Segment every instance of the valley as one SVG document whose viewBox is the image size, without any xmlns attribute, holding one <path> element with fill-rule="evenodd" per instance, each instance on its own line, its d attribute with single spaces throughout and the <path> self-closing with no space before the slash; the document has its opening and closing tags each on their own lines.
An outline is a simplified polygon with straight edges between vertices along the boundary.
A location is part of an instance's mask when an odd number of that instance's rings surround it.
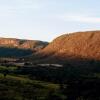
<svg viewBox="0 0 100 100">
<path fill-rule="evenodd" d="M 100 39 L 100 31 L 91 31 L 87 32 L 78 32 L 61 36 L 55 39 L 50 43 L 38 49 L 38 45 L 35 46 L 35 50 L 34 48 L 27 48 L 29 49 L 17 47 L 18 51 L 15 50 L 14 51 L 15 47 L 12 48 L 9 44 L 10 47 L 3 45 L 3 50 L 1 47 L 0 50 L 0 100 L 99 100 L 100 98 L 99 91 L 100 93 Z M 28 50 L 32 52 L 30 53 L 26 51 L 24 50 Z M 19 51 L 20 49 L 23 51 Z"/>
</svg>

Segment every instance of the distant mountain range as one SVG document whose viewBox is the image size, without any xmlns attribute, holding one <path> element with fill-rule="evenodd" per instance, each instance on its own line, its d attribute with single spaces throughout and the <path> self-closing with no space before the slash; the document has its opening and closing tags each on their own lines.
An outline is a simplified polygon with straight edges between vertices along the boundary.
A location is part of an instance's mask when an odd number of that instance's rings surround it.
<svg viewBox="0 0 100 100">
<path fill-rule="evenodd" d="M 0 38 L 0 57 L 22 57 L 27 56 L 33 54 L 33 53 L 38 51 L 42 49 L 47 45 L 48 45 L 48 42 L 46 42 L 35 40 L 24 40 L 20 39 L 8 38 Z"/>
</svg>

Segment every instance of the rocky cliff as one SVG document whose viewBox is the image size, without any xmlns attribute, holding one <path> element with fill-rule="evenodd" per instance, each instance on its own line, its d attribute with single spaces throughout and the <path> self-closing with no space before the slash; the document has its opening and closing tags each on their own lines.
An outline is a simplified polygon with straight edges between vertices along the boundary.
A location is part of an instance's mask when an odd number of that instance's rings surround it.
<svg viewBox="0 0 100 100">
<path fill-rule="evenodd" d="M 36 50 L 44 48 L 48 43 L 46 42 L 34 40 L 25 40 L 10 38 L 0 38 L 0 46 L 5 47 L 10 47 L 23 49 L 27 49 Z"/>
<path fill-rule="evenodd" d="M 16 55 L 20 56 L 24 56 L 29 55 L 42 49 L 46 46 L 47 46 L 48 43 L 46 42 L 34 40 L 25 40 L 10 38 L 0 38 L 0 57 L 5 56 L 9 57 L 12 56 L 18 56 Z"/>
</svg>

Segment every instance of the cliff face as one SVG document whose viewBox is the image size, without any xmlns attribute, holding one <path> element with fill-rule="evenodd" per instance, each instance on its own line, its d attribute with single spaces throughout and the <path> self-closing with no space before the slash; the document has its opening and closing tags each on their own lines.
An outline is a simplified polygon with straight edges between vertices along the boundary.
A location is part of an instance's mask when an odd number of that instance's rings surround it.
<svg viewBox="0 0 100 100">
<path fill-rule="evenodd" d="M 27 49 L 36 50 L 44 48 L 44 47 L 49 43 L 35 40 L 22 40 L 18 39 L 6 38 L 0 38 L 0 46 L 5 47 L 10 47 L 14 48 Z"/>
<path fill-rule="evenodd" d="M 23 40 L 19 39 L 5 38 L 0 38 L 0 57 L 22 57 L 34 54 L 36 52 L 44 48 L 48 43 L 46 42 L 34 40 Z"/>
<path fill-rule="evenodd" d="M 79 58 L 84 58 L 91 59 L 100 60 L 100 31 L 91 31 L 87 32 L 78 32 L 70 34 L 66 34 L 61 36 L 57 38 L 45 48 L 40 52 L 39 51 L 38 55 L 41 55 L 48 58 L 51 58 L 56 57 L 54 58 L 64 60 L 68 59 Z"/>
</svg>

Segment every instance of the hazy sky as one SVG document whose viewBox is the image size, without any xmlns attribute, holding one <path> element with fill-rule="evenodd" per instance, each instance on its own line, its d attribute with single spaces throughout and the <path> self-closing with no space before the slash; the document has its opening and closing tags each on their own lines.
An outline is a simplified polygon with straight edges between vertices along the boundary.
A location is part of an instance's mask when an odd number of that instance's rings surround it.
<svg viewBox="0 0 100 100">
<path fill-rule="evenodd" d="M 78 31 L 95 30 L 99 30 L 100 28 L 100 0 L 0 0 L 0 37 L 9 37 L 22 38 L 40 40 L 51 41 L 51 40 L 60 35 L 65 33 Z"/>
</svg>

